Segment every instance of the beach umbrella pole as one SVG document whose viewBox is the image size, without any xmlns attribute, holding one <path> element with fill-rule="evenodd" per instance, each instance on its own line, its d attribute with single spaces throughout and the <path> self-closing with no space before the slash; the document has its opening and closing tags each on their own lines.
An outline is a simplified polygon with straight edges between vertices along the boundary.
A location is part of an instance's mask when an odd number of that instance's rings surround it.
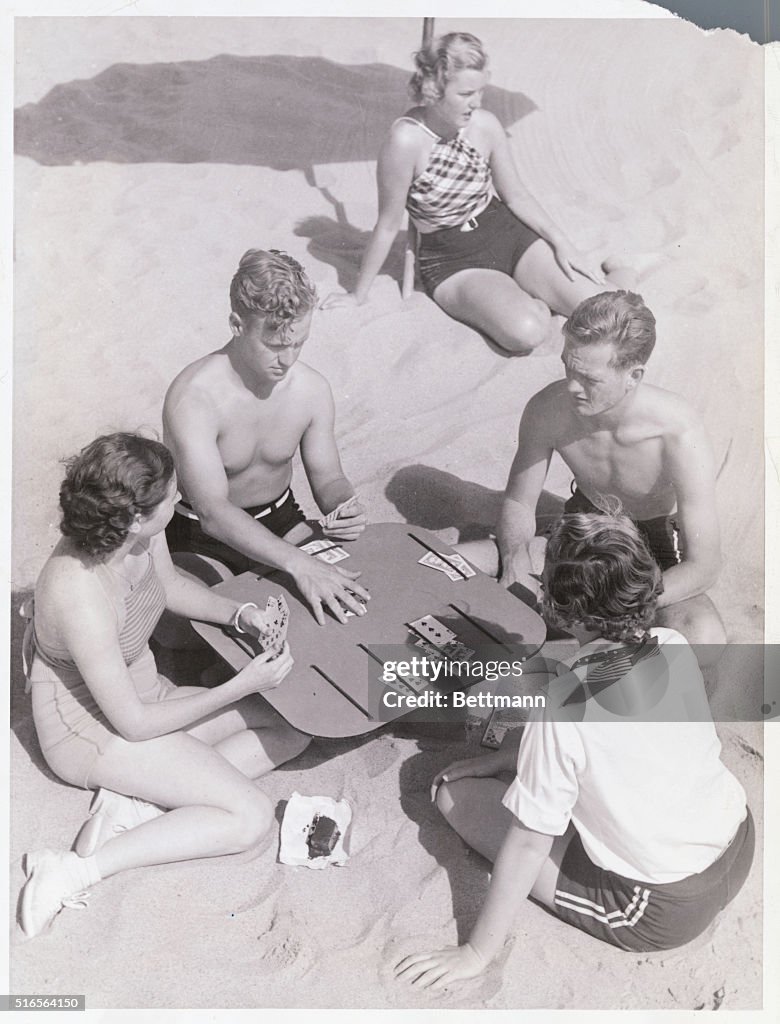
<svg viewBox="0 0 780 1024">
<path fill-rule="evenodd" d="M 414 290 L 416 252 L 418 241 L 417 232 L 413 223 L 407 217 L 407 239 L 405 251 L 401 292 L 403 300 L 408 299 L 412 294 Z M 434 18 L 423 18 L 422 48 L 428 46 L 432 40 L 434 28 Z"/>
</svg>

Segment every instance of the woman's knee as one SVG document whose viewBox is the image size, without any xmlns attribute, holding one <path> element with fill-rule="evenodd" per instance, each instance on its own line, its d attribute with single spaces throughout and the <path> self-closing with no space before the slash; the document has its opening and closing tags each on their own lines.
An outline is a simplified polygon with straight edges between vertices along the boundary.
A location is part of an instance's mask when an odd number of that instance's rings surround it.
<svg viewBox="0 0 780 1024">
<path fill-rule="evenodd" d="M 436 799 L 436 806 L 447 822 L 452 825 L 452 820 L 458 806 L 459 798 L 459 792 L 463 787 L 459 781 L 453 782 L 442 782 L 437 790 Z"/>
<path fill-rule="evenodd" d="M 274 811 L 271 802 L 267 796 L 258 790 L 253 795 L 232 811 L 232 844 L 237 852 L 242 852 L 250 849 L 257 845 L 268 833 L 274 820 Z"/>
<path fill-rule="evenodd" d="M 283 736 L 285 761 L 291 760 L 299 755 L 310 745 L 312 737 L 299 731 L 285 722 L 286 727 Z"/>
<path fill-rule="evenodd" d="M 494 339 L 499 346 L 512 354 L 520 356 L 529 354 L 546 340 L 550 332 L 551 316 L 549 308 L 539 300 L 534 300 L 532 303 L 507 319 L 505 329 Z"/>
</svg>

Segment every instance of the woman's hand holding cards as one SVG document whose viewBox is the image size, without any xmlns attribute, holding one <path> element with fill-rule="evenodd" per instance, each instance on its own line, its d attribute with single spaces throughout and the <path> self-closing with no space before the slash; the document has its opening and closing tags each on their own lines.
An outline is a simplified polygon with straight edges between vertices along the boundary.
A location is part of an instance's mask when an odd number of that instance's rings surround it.
<svg viewBox="0 0 780 1024">
<path fill-rule="evenodd" d="M 290 652 L 290 644 L 286 642 L 280 653 L 272 650 L 265 650 L 252 659 L 247 668 L 241 671 L 249 673 L 253 683 L 250 693 L 261 693 L 265 690 L 274 690 L 285 677 L 289 675 L 295 663 Z"/>
<path fill-rule="evenodd" d="M 289 645 L 285 642 L 279 654 L 271 650 L 267 650 L 257 656 L 244 668 L 236 675 L 235 680 L 239 681 L 244 694 L 259 693 L 277 688 L 292 669 L 294 662 L 289 649 Z"/>
</svg>

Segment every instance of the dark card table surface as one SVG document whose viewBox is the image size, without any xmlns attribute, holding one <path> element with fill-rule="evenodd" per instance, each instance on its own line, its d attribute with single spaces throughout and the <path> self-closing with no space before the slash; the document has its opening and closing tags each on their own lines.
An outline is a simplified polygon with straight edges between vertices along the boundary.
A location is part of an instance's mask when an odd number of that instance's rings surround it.
<svg viewBox="0 0 780 1024">
<path fill-rule="evenodd" d="M 388 709 L 381 700 L 389 686 L 381 681 L 383 661 L 422 656 L 424 652 L 408 644 L 408 623 L 430 614 L 454 632 L 462 643 L 485 656 L 511 661 L 534 656 L 545 640 L 545 625 L 539 616 L 492 578 L 478 571 L 473 577 L 451 581 L 444 573 L 418 563 L 428 547 L 448 555 L 453 549 L 420 527 L 394 523 L 370 525 L 357 541 L 341 546 L 351 556 L 337 565 L 362 574 L 358 582 L 372 594 L 366 615 L 350 617 L 344 625 L 326 612 L 326 625 L 319 626 L 290 576 L 276 569 L 262 575 L 250 571 L 218 585 L 215 589 L 240 601 L 254 601 L 264 610 L 268 595 L 283 593 L 289 603 L 290 617 L 287 638 L 296 665 L 278 688 L 262 694 L 291 725 L 308 734 L 323 737 L 343 737 L 367 733 L 408 712 L 409 708 Z M 236 671 L 247 664 L 256 648 L 249 637 L 234 638 L 217 626 L 193 622 L 198 632 Z"/>
</svg>

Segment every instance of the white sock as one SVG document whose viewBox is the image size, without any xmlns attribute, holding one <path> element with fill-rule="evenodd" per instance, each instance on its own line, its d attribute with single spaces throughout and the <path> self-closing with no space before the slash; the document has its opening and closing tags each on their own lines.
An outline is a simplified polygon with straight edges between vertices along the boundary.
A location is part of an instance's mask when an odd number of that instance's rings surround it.
<svg viewBox="0 0 780 1024">
<path fill-rule="evenodd" d="M 96 855 L 83 858 L 73 852 L 69 852 L 66 856 L 68 860 L 68 868 L 72 871 L 74 879 L 78 881 L 78 889 L 83 890 L 87 890 L 101 881 L 102 877 L 98 867 Z"/>
</svg>

